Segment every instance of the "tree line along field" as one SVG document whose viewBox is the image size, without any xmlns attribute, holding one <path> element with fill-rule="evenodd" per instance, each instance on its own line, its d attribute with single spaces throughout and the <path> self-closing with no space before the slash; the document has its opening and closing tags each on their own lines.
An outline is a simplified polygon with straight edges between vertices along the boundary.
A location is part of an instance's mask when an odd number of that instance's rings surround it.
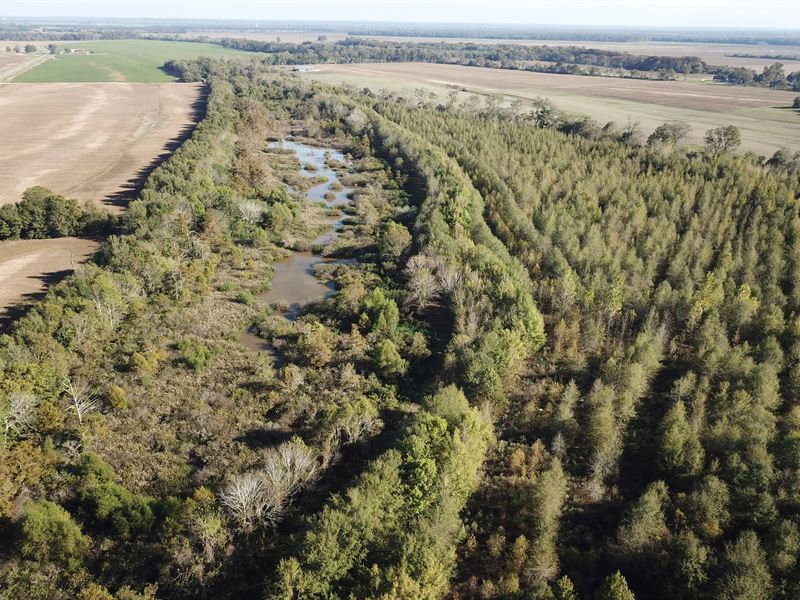
<svg viewBox="0 0 800 600">
<path fill-rule="evenodd" d="M 174 82 L 176 78 L 160 68 L 170 60 L 195 58 L 200 56 L 219 57 L 247 56 L 247 53 L 228 49 L 212 44 L 131 39 L 133 40 L 111 40 L 57 43 L 59 50 L 71 49 L 90 52 L 74 54 L 55 54 L 52 59 L 13 78 L 16 83 L 97 82 L 159 83 Z"/>
<path fill-rule="evenodd" d="M 797 93 L 763 89 L 679 81 L 668 82 L 524 72 L 461 66 L 424 63 L 387 63 L 378 64 L 316 65 L 303 72 L 302 76 L 332 83 L 348 83 L 359 88 L 367 87 L 378 93 L 382 89 L 409 95 L 419 86 L 435 94 L 443 103 L 451 90 L 462 91 L 503 98 L 509 103 L 516 99 L 531 100 L 541 97 L 552 99 L 556 107 L 574 115 L 587 115 L 603 124 L 611 120 L 621 126 L 630 120 L 639 122 L 646 136 L 665 121 L 685 121 L 693 127 L 687 140 L 700 144 L 707 129 L 733 124 L 742 130 L 743 149 L 769 156 L 779 149 L 800 150 L 800 113 L 790 108 Z"/>
<path fill-rule="evenodd" d="M 800 46 L 792 45 L 738 44 L 668 42 L 649 41 L 637 42 L 612 42 L 589 40 L 541 40 L 453 38 L 382 36 L 362 36 L 368 38 L 399 42 L 408 41 L 420 41 L 477 43 L 512 43 L 529 45 L 576 46 L 655 56 L 695 56 L 712 65 L 726 65 L 736 67 L 746 67 L 761 71 L 765 66 L 778 62 L 783 62 L 789 71 L 800 70 L 800 59 L 792 60 L 781 59 L 753 58 L 733 55 L 747 55 L 766 56 L 776 54 L 800 57 Z"/>
<path fill-rule="evenodd" d="M 206 36 L 212 39 L 237 38 L 274 42 L 279 39 L 283 43 L 300 43 L 306 41 L 317 41 L 321 36 L 330 41 L 342 40 L 348 37 L 398 42 L 427 42 L 542 45 L 555 46 L 578 46 L 638 54 L 661 56 L 696 56 L 710 64 L 752 68 L 758 71 L 777 60 L 732 55 L 764 55 L 775 54 L 800 57 L 800 44 L 796 45 L 670 42 L 654 41 L 616 42 L 574 39 L 567 40 L 537 39 L 446 37 L 433 37 L 424 35 L 406 36 L 349 34 L 345 31 L 330 31 L 316 32 L 277 30 L 198 30 L 180 34 L 188 38 Z M 796 60 L 781 60 L 789 71 L 800 70 L 800 58 Z"/>
<path fill-rule="evenodd" d="M 146 173 L 168 154 L 188 134 L 198 118 L 198 104 L 203 102 L 203 88 L 196 84 L 54 83 L 50 84 L 11 84 L 0 86 L 0 139 L 4 140 L 4 157 L 0 164 L 0 207 L 19 202 L 25 189 L 42 186 L 94 208 L 118 214 L 139 189 Z M 73 269 L 98 246 L 97 240 L 66 237 L 56 240 L 26 239 L 0 243 L 0 318 L 6 326 L 8 312 L 29 305 L 45 288 Z M 0 240 L 9 235 L 0 224 Z"/>
<path fill-rule="evenodd" d="M 685 149 L 663 138 L 643 147 L 615 129 L 586 136 L 560 131 L 545 119 L 476 104 L 382 97 L 364 89 L 323 86 L 254 63 L 217 61 L 173 64 L 184 79 L 208 81 L 211 93 L 206 117 L 185 144 L 152 175 L 96 259 L 57 287 L 0 341 L 0 403 L 5 431 L 0 451 L 0 523 L 9 535 L 0 559 L 0 582 L 10 597 L 88 598 L 291 598 L 647 600 L 656 598 L 790 600 L 800 594 L 800 278 L 800 163 L 734 155 L 729 148 Z M 352 191 L 342 229 L 325 256 L 344 259 L 318 273 L 336 287 L 332 295 L 304 305 L 293 318 L 255 299 L 268 286 L 276 258 L 317 238 L 321 208 L 294 192 L 306 164 L 270 143 L 288 137 L 343 151 L 349 160 L 325 162 Z M 279 362 L 238 342 L 245 327 L 269 343 Z"/>
</svg>

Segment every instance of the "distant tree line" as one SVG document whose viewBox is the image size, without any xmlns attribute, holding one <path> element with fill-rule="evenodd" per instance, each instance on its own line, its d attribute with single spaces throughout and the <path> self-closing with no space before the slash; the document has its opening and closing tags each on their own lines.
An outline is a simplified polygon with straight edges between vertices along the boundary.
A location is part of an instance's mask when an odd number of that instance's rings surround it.
<svg viewBox="0 0 800 600">
<path fill-rule="evenodd" d="M 715 66 L 711 70 L 714 74 L 714 80 L 731 84 L 766 87 L 774 89 L 800 91 L 800 71 L 791 72 L 787 76 L 783 63 L 775 63 L 764 67 L 761 73 L 747 67 Z"/>
<path fill-rule="evenodd" d="M 800 55 L 796 54 L 765 54 L 743 53 L 732 53 L 724 55 L 728 57 L 759 59 L 764 60 L 789 61 L 800 61 Z"/>
<path fill-rule="evenodd" d="M 493 39 L 546 40 L 563 40 L 609 42 L 635 42 L 656 41 L 698 43 L 800 45 L 800 37 L 794 33 L 736 30 L 683 31 L 678 30 L 627 28 L 623 30 L 611 28 L 574 28 L 554 27 L 538 28 L 530 26 L 498 25 L 451 25 L 415 24 L 411 25 L 393 24 L 338 24 L 337 29 L 322 23 L 314 31 L 346 31 L 352 35 L 364 35 L 410 37 L 474 38 Z"/>
<path fill-rule="evenodd" d="M 714 80 L 737 85 L 755 85 L 777 89 L 800 89 L 800 71 L 787 75 L 780 63 L 766 67 L 761 75 L 748 68 L 709 65 L 697 56 L 673 57 L 669 56 L 640 55 L 623 52 L 572 46 L 430 42 L 394 42 L 353 38 L 331 42 L 280 43 L 237 38 L 212 39 L 198 38 L 190 40 L 216 43 L 227 48 L 262 53 L 267 64 L 286 65 L 330 63 L 401 62 L 422 62 L 564 74 L 642 78 L 674 79 L 679 75 L 714 73 Z M 155 36 L 159 39 L 172 39 L 178 41 L 191 41 L 186 38 Z"/>
<path fill-rule="evenodd" d="M 21 41 L 64 41 L 62 42 L 101 40 L 130 39 L 137 36 L 129 31 L 86 31 L 76 32 L 54 33 L 32 32 L 28 31 L 16 33 L 10 32 L 6 33 L 1 30 L 2 36 Z"/>
<path fill-rule="evenodd" d="M 274 55 L 275 64 L 386 62 L 430 62 L 476 66 L 498 66 L 506 68 L 521 68 L 525 66 L 515 64 L 535 61 L 556 62 L 601 67 L 643 71 L 656 71 L 667 69 L 683 73 L 703 73 L 707 65 L 700 59 L 692 56 L 680 57 L 638 55 L 622 52 L 571 46 L 429 42 L 395 42 L 350 38 L 330 43 L 318 42 L 305 42 L 297 44 L 259 41 L 246 39 L 225 38 L 220 40 L 209 40 L 225 47 Z"/>
</svg>

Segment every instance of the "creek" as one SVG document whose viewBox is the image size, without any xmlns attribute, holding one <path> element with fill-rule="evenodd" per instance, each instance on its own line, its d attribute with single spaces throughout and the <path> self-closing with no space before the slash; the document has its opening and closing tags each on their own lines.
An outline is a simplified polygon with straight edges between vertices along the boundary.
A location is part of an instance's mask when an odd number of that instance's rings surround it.
<svg viewBox="0 0 800 600">
<path fill-rule="evenodd" d="M 305 252 L 293 251 L 286 257 L 274 262 L 275 272 L 269 290 L 258 296 L 260 303 L 281 307 L 275 312 L 291 320 L 296 317 L 300 309 L 305 303 L 322 299 L 332 294 L 335 290 L 332 282 L 325 282 L 317 278 L 315 271 L 318 264 L 344 262 L 340 260 L 323 257 L 319 252 Z M 270 144 L 270 147 L 294 151 L 301 163 L 300 174 L 309 179 L 323 175 L 327 181 L 310 187 L 304 194 L 307 203 L 323 203 L 327 209 L 340 209 L 349 203 L 348 195 L 354 188 L 342 186 L 336 171 L 326 164 L 328 159 L 347 164 L 348 160 L 342 153 L 332 148 L 318 147 L 287 140 Z M 316 248 L 320 248 L 330 243 L 346 218 L 343 212 L 338 215 L 325 217 L 324 222 L 331 228 L 317 237 L 311 244 Z M 240 341 L 249 351 L 263 351 L 271 353 L 271 344 L 248 330 L 240 336 Z M 313 165 L 313 169 L 306 169 L 305 165 Z M 290 186 L 289 193 L 294 192 Z"/>
</svg>

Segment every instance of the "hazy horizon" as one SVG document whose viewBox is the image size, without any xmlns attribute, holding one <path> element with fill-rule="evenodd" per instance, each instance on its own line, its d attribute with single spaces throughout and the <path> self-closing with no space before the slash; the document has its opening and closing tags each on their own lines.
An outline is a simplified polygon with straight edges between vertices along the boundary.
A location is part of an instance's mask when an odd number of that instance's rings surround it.
<svg viewBox="0 0 800 600">
<path fill-rule="evenodd" d="M 757 4 L 746 1 L 704 0 L 680 0 L 647 2 L 632 0 L 593 2 L 589 0 L 548 0 L 479 2 L 467 0 L 448 0 L 430 3 L 423 0 L 391 0 L 370 2 L 366 0 L 234 0 L 222 3 L 216 0 L 122 0 L 114 2 L 91 0 L 31 0 L 6 2 L 0 9 L 0 18 L 64 18 L 234 20 L 253 21 L 327 21 L 438 24 L 460 24 L 601 27 L 673 27 L 796 30 L 800 28 L 800 2 L 769 0 Z"/>
</svg>

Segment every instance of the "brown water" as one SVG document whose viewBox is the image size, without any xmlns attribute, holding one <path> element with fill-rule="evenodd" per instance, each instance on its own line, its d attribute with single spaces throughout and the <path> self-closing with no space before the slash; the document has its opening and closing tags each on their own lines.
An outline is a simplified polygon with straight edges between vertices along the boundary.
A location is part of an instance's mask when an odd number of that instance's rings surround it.
<svg viewBox="0 0 800 600">
<path fill-rule="evenodd" d="M 259 296 L 259 300 L 266 305 L 279 304 L 282 308 L 275 312 L 289 319 L 294 319 L 303 305 L 308 302 L 322 299 L 334 293 L 333 284 L 319 279 L 315 276 L 315 266 L 321 263 L 333 263 L 346 262 L 324 257 L 318 254 L 309 252 L 293 252 L 287 257 L 274 262 L 275 271 L 270 290 Z M 343 163 L 348 162 L 345 156 L 335 149 L 314 147 L 286 140 L 270 146 L 279 148 L 290 149 L 296 153 L 302 165 L 312 164 L 317 168 L 313 171 L 301 170 L 303 176 L 310 178 L 321 175 L 328 179 L 325 183 L 311 187 L 304 195 L 308 202 L 323 202 L 328 208 L 340 208 L 349 202 L 347 196 L 353 189 L 345 187 L 337 191 L 329 189 L 332 183 L 339 182 L 336 172 L 325 164 L 327 157 Z M 240 341 L 249 351 L 262 351 L 272 353 L 271 344 L 246 330 L 240 337 Z M 323 233 L 314 240 L 314 244 L 326 245 L 334 238 L 345 217 L 341 215 L 328 217 L 325 221 L 332 227 L 331 231 Z M 326 201 L 324 195 L 332 191 L 336 197 Z"/>
</svg>

